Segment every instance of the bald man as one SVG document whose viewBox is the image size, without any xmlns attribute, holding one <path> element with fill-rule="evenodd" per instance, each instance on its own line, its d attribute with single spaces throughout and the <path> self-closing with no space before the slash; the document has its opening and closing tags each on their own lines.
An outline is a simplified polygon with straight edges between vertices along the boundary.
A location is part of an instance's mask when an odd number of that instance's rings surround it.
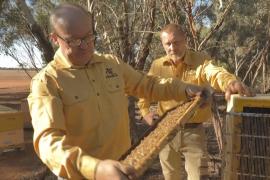
<svg viewBox="0 0 270 180">
<path fill-rule="evenodd" d="M 34 148 L 37 154 L 53 173 L 60 177 L 68 179 L 122 180 L 136 178 L 136 173 L 132 167 L 124 165 L 117 161 L 130 147 L 128 108 L 128 102 L 126 94 L 141 97 L 148 97 L 154 101 L 175 99 L 174 100 L 178 101 L 187 99 L 191 96 L 202 94 L 202 88 L 171 78 L 163 79 L 151 76 L 147 76 L 134 70 L 115 56 L 107 54 L 103 55 L 94 53 L 94 37 L 91 19 L 86 10 L 79 6 L 74 4 L 62 4 L 56 8 L 50 17 L 51 29 L 52 27 L 51 40 L 60 47 L 56 52 L 53 60 L 32 79 L 31 90 L 28 100 L 31 114 L 34 131 Z"/>
<path fill-rule="evenodd" d="M 161 41 L 166 54 L 166 55 L 156 60 L 154 60 L 149 71 L 148 75 L 156 75 L 166 77 L 173 77 L 186 82 L 194 84 L 210 89 L 221 92 L 226 92 L 226 99 L 228 100 L 231 94 L 237 93 L 244 95 L 251 96 L 252 94 L 249 89 L 234 76 L 221 67 L 216 66 L 208 55 L 200 52 L 195 52 L 191 50 L 187 49 L 186 39 L 185 34 L 178 24 L 168 24 L 161 30 L 160 35 Z M 185 159 L 185 169 L 188 176 L 188 180 L 200 180 L 200 173 L 201 159 L 203 155 L 205 147 L 205 135 L 202 123 L 207 121 L 211 116 L 210 106 L 209 105 L 204 108 L 197 111 L 193 117 L 168 145 L 160 152 L 159 156 L 164 176 L 166 180 L 180 180 L 183 176 L 184 169 L 182 169 L 182 155 Z M 158 112 L 150 112 L 149 109 L 151 100 L 147 99 L 140 99 L 138 105 L 145 120 L 149 125 L 153 125 L 153 118 L 157 114 L 161 116 L 168 110 L 182 102 L 173 100 L 167 101 L 158 101 Z"/>
</svg>

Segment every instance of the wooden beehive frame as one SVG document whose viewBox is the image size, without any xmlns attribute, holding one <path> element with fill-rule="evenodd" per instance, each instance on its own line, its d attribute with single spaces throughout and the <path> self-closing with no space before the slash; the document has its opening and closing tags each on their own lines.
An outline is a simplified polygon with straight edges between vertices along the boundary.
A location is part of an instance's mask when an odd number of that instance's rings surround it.
<svg viewBox="0 0 270 180">
<path fill-rule="evenodd" d="M 193 116 L 196 110 L 201 104 L 203 101 L 203 97 L 197 97 L 193 100 L 185 103 L 174 108 L 166 113 L 160 118 L 162 119 L 150 133 L 145 137 L 141 140 L 137 146 L 132 148 L 128 154 L 121 161 L 123 164 L 130 165 L 134 167 L 138 176 L 141 176 L 145 171 L 152 163 L 164 146 L 172 140 L 175 136 L 179 130 L 184 124 L 188 120 Z"/>
</svg>

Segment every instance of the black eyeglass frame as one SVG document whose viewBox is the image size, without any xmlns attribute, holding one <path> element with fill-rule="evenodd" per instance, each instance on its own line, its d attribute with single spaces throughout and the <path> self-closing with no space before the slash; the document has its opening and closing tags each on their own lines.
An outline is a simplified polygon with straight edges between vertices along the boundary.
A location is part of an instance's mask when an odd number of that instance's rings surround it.
<svg viewBox="0 0 270 180">
<path fill-rule="evenodd" d="M 82 38 L 75 39 L 69 40 L 64 38 L 57 33 L 55 31 L 56 36 L 67 43 L 70 47 L 77 47 L 81 46 L 82 42 L 85 42 L 87 44 L 93 41 L 95 41 L 96 37 L 92 32 L 91 29 L 87 34 L 87 35 Z"/>
</svg>

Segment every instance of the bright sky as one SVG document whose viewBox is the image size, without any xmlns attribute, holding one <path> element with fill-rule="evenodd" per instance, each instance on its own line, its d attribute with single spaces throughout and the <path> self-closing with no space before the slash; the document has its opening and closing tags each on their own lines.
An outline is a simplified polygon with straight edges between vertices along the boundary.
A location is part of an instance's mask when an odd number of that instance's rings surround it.
<svg viewBox="0 0 270 180">
<path fill-rule="evenodd" d="M 15 55 L 20 58 L 21 63 L 25 64 L 27 68 L 32 67 L 33 67 L 29 59 L 30 59 L 29 55 L 25 52 L 27 51 L 24 46 L 20 44 L 16 44 L 14 50 Z M 18 68 L 20 67 L 18 63 L 10 56 L 6 56 L 6 55 L 0 53 L 0 67 L 13 68 Z M 36 47 L 32 47 L 34 48 L 34 52 L 33 52 L 32 56 L 35 60 L 35 63 L 37 67 L 42 67 L 41 53 L 40 52 Z"/>
<path fill-rule="evenodd" d="M 7 56 L 0 54 L 0 67 L 16 68 L 20 67 L 19 66 L 17 62 L 9 56 Z"/>
</svg>

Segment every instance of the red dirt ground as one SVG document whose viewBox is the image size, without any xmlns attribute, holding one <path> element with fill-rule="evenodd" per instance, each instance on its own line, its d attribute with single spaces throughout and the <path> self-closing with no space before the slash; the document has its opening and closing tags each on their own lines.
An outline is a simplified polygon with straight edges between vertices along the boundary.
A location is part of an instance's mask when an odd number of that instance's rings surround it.
<svg viewBox="0 0 270 180">
<path fill-rule="evenodd" d="M 9 94 L 15 93 L 28 92 L 31 79 L 24 71 L 20 70 L 1 69 L 0 70 L 0 94 L 11 93 Z M 28 72 L 32 77 L 36 72 L 34 71 L 28 71 Z"/>
<path fill-rule="evenodd" d="M 47 173 L 47 169 L 38 158 L 35 153 L 33 149 L 32 140 L 32 129 L 29 128 L 24 130 L 25 147 L 24 150 L 20 150 L 16 149 L 15 151 L 3 152 L 0 156 L 0 172 L 1 176 L 0 179 L 6 180 L 27 179 L 43 179 Z M 21 108 L 21 100 L 27 97 L 29 91 L 29 87 L 31 79 L 24 71 L 20 70 L 12 69 L 14 70 L 6 69 L 0 69 L 0 104 L 5 105 L 18 110 Z M 33 71 L 28 72 L 32 76 L 36 73 Z"/>
</svg>

